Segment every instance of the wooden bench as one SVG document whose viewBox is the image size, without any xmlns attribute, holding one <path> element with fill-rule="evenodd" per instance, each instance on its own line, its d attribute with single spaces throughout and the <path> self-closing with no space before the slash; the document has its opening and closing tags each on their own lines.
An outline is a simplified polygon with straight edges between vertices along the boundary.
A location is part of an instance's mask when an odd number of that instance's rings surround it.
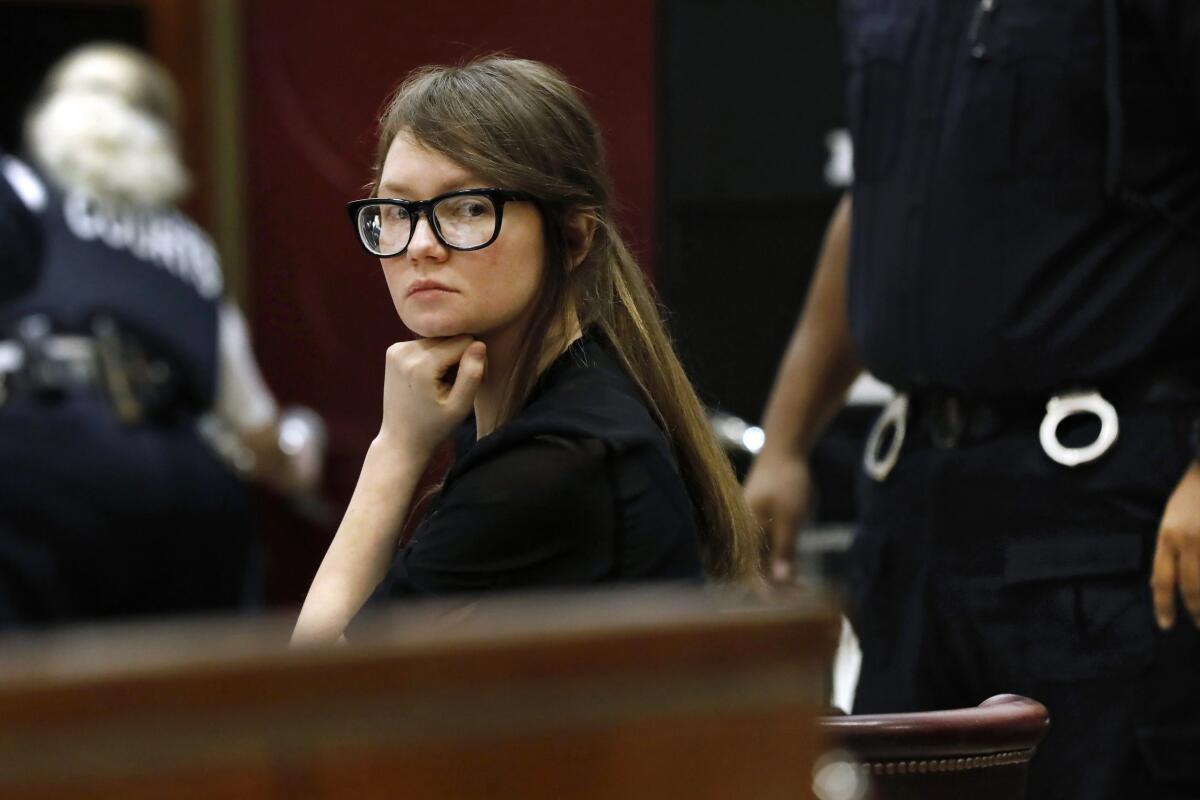
<svg viewBox="0 0 1200 800">
<path fill-rule="evenodd" d="M 831 607 L 815 598 L 766 603 L 692 591 L 640 590 L 598 594 L 513 597 L 468 607 L 414 606 L 393 609 L 366 621 L 350 646 L 287 650 L 291 619 L 170 622 L 134 628 L 85 630 L 0 643 L 0 797 L 203 798 L 672 798 L 798 798 L 811 796 L 812 765 L 821 750 L 814 718 L 827 702 L 829 665 L 839 625 Z"/>
</svg>

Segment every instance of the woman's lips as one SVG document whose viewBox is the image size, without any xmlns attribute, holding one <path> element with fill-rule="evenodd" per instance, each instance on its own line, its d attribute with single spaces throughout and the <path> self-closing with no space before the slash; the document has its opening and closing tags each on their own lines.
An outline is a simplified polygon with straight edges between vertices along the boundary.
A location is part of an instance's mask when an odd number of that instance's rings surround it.
<svg viewBox="0 0 1200 800">
<path fill-rule="evenodd" d="M 408 296 L 412 296 L 420 293 L 443 292 L 452 292 L 455 291 L 446 286 L 432 281 L 417 281 L 408 288 Z"/>
</svg>

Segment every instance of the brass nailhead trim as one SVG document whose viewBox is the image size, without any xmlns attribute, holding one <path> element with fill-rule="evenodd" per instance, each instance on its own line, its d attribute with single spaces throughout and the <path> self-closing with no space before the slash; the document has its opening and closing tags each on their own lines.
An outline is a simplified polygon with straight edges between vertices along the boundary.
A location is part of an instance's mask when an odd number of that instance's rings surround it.
<svg viewBox="0 0 1200 800">
<path fill-rule="evenodd" d="M 941 759 L 931 759 L 885 762 L 861 762 L 855 765 L 859 770 L 876 775 L 898 775 L 959 772 L 971 770 L 1027 763 L 1032 758 L 1033 750 L 1021 750 L 988 755 Z"/>
</svg>

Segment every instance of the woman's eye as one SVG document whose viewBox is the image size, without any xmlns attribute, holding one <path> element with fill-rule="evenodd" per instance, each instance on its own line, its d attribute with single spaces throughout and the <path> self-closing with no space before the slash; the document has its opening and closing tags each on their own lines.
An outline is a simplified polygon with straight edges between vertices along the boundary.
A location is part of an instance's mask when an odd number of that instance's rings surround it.
<svg viewBox="0 0 1200 800">
<path fill-rule="evenodd" d="M 472 201 L 464 203 L 460 213 L 467 217 L 477 217 L 482 216 L 487 213 L 487 208 L 485 204 L 480 201 Z"/>
</svg>

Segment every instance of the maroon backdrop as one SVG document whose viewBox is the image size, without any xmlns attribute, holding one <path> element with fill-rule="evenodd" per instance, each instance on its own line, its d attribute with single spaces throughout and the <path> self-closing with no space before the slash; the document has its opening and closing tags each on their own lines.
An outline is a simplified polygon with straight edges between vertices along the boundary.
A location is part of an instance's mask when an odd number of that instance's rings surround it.
<svg viewBox="0 0 1200 800">
<path fill-rule="evenodd" d="M 647 0 L 611 0 L 602 4 L 548 0 L 460 0 L 454 3 L 400 3 L 378 0 L 332 3 L 322 0 L 256 0 L 243 6 L 247 153 L 250 316 L 258 354 L 267 380 L 284 403 L 302 403 L 318 409 L 330 426 L 331 448 L 326 491 L 339 513 L 353 487 L 365 448 L 378 428 L 384 355 L 387 345 L 407 335 L 394 312 L 377 264 L 359 249 L 341 206 L 362 193 L 374 150 L 373 124 L 386 96 L 409 69 L 427 63 L 445 63 L 495 51 L 546 61 L 562 70 L 584 92 L 605 133 L 625 234 L 647 268 L 652 258 L 655 173 L 655 104 L 654 3 Z M 273 508 L 265 516 L 274 603 L 299 600 L 333 531 L 307 528 Z"/>
</svg>

